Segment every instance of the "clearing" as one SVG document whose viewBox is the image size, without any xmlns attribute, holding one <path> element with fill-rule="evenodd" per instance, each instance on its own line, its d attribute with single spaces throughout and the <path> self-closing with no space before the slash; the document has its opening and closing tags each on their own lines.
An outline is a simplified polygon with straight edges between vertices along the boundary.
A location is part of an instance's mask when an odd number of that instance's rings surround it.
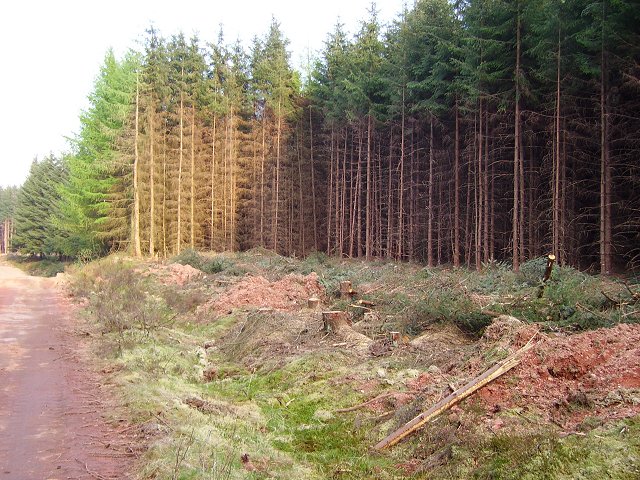
<svg viewBox="0 0 640 480">
<path fill-rule="evenodd" d="M 538 299 L 545 258 L 525 263 L 517 275 L 506 265 L 489 265 L 481 272 L 380 261 L 368 262 L 336 259 L 317 254 L 302 260 L 282 257 L 262 249 L 243 253 L 210 255 L 187 251 L 168 262 L 134 260 L 116 255 L 70 271 L 68 292 L 87 314 L 87 331 L 108 383 L 128 412 L 128 433 L 142 439 L 147 448 L 138 465 L 137 476 L 143 479 L 445 479 L 598 478 L 633 479 L 640 477 L 640 297 L 637 283 L 592 277 L 567 267 L 557 268 Z M 382 439 L 487 370 L 508 358 L 524 345 L 533 345 L 510 371 L 435 418 L 395 446 L 378 451 L 373 448 Z"/>
</svg>

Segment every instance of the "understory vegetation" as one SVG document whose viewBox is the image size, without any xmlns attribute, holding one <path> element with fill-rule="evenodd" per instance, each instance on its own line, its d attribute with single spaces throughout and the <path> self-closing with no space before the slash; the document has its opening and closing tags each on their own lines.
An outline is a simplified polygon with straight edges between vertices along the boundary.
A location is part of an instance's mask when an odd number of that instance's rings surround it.
<svg viewBox="0 0 640 480">
<path fill-rule="evenodd" d="M 49 277 L 55 277 L 58 273 L 62 273 L 71 262 L 63 260 L 56 256 L 39 256 L 9 255 L 8 259 L 11 263 L 27 273 L 34 276 Z"/>
<path fill-rule="evenodd" d="M 446 385 L 410 389 L 428 373 L 459 382 L 468 377 L 467 366 L 479 361 L 489 366 L 497 354 L 476 341 L 497 314 L 504 313 L 540 325 L 544 332 L 578 331 L 640 320 L 637 310 L 637 284 L 590 276 L 566 267 L 556 269 L 541 298 L 536 298 L 545 262 L 536 260 L 524 265 L 520 274 L 501 264 L 487 265 L 481 273 L 464 269 L 431 268 L 388 261 L 346 261 L 315 254 L 303 260 L 289 259 L 261 249 L 244 253 L 209 255 L 186 251 L 170 263 L 145 262 L 115 255 L 73 270 L 69 291 L 84 305 L 108 382 L 113 383 L 148 449 L 139 463 L 139 478 L 178 479 L 392 479 L 407 478 L 562 479 L 637 478 L 640 468 L 640 420 L 636 417 L 607 421 L 588 415 L 570 433 L 535 412 L 514 408 L 495 414 L 510 427 L 495 432 L 486 426 L 487 407 L 473 397 L 449 414 L 437 418 L 410 439 L 388 451 L 374 452 L 371 447 L 381 438 L 447 394 Z M 272 283 L 285 278 L 307 278 L 315 273 L 326 295 L 322 299 L 322 310 L 347 310 L 372 339 L 384 339 L 389 330 L 401 331 L 406 345 L 396 350 L 360 356 L 321 330 L 320 312 L 306 308 L 306 302 L 288 310 L 270 309 L 267 296 L 256 306 L 218 307 L 235 283 L 262 276 Z M 337 297 L 340 281 L 351 280 L 358 297 L 371 307 Z M 432 331 L 429 352 L 413 350 L 408 339 Z M 388 394 L 396 403 L 380 401 L 372 408 L 349 408 Z M 566 411 L 586 407 L 575 402 Z M 192 276 L 183 282 L 183 272 Z"/>
</svg>

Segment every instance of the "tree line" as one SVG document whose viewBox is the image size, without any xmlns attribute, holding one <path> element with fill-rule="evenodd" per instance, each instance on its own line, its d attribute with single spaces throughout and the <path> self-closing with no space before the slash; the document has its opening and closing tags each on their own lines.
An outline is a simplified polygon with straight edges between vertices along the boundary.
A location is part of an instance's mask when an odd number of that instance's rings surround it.
<svg viewBox="0 0 640 480">
<path fill-rule="evenodd" d="M 287 41 L 277 21 L 247 49 L 220 36 L 212 44 L 178 34 L 166 38 L 153 28 L 147 30 L 143 48 L 119 59 L 108 51 L 70 154 L 35 162 L 22 189 L 0 189 L 3 244 L 28 253 L 57 253 L 68 256 L 103 254 L 112 250 L 128 250 L 136 255 L 169 257 L 186 248 L 219 251 L 264 247 L 292 256 L 321 250 L 339 256 L 397 259 L 479 267 L 494 261 L 510 261 L 516 270 L 523 261 L 552 251 L 561 263 L 608 272 L 637 266 L 640 255 L 640 191 L 637 187 L 640 145 L 640 11 L 633 0 L 514 0 L 419 0 L 388 26 L 380 25 L 374 5 L 353 36 L 338 22 L 317 58 L 309 61 L 304 77 L 291 66 Z"/>
</svg>

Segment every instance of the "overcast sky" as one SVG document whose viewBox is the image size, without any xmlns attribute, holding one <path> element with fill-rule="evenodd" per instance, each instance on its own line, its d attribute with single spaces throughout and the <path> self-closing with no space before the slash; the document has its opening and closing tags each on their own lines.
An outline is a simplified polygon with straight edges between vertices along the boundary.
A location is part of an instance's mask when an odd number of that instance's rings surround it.
<svg viewBox="0 0 640 480">
<path fill-rule="evenodd" d="M 366 19 L 371 0 L 231 0 L 219 1 L 171 0 L 113 0 L 98 2 L 87 0 L 14 0 L 1 3 L 0 12 L 0 91 L 2 95 L 0 119 L 0 186 L 19 185 L 26 178 L 31 161 L 52 152 L 56 154 L 68 150 L 66 139 L 79 131 L 79 112 L 87 107 L 87 99 L 107 49 L 112 46 L 118 56 L 129 48 L 136 48 L 147 27 L 153 23 L 165 37 L 182 30 L 187 36 L 197 32 L 203 41 L 215 41 L 219 25 L 223 23 L 226 39 L 230 41 L 239 38 L 247 45 L 252 37 L 266 34 L 272 14 L 281 24 L 282 30 L 289 39 L 293 64 L 300 65 L 308 50 L 318 51 L 339 17 L 349 33 L 355 33 L 361 20 Z M 377 4 L 381 22 L 389 22 L 401 11 L 403 0 L 378 0 Z"/>
</svg>

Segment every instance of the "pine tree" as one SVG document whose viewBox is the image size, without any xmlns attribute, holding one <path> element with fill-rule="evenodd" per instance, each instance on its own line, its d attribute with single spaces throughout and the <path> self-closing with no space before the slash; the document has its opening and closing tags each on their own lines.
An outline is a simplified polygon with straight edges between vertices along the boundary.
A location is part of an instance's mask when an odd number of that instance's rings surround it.
<svg viewBox="0 0 640 480">
<path fill-rule="evenodd" d="M 14 212 L 15 232 L 13 239 L 13 247 L 22 253 L 42 256 L 52 254 L 62 254 L 64 249 L 63 234 L 57 226 L 56 216 L 59 210 L 60 198 L 59 190 L 66 181 L 67 173 L 65 162 L 52 156 L 48 156 L 40 161 L 34 160 L 31 166 L 29 174 L 18 194 Z"/>
<path fill-rule="evenodd" d="M 61 189 L 60 227 L 68 238 L 63 253 L 72 256 L 82 251 L 101 254 L 127 238 L 129 229 L 128 215 L 112 196 L 119 182 L 129 182 L 121 167 L 122 136 L 127 126 L 132 107 L 135 90 L 135 72 L 139 59 L 133 54 L 127 55 L 120 63 L 110 50 L 106 56 L 93 92 L 89 98 L 91 107 L 80 117 L 81 131 L 73 141 L 75 153 L 67 159 L 69 180 Z"/>
</svg>

